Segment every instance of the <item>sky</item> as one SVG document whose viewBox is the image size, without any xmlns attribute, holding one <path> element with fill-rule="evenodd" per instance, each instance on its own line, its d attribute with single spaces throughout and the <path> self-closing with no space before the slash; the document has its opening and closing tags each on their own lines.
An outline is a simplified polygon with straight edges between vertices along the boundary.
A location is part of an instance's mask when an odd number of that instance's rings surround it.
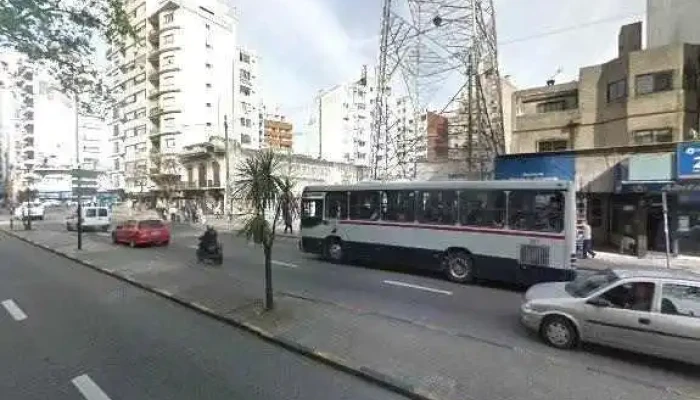
<svg viewBox="0 0 700 400">
<path fill-rule="evenodd" d="M 259 54 L 261 68 L 259 76 L 266 105 L 279 108 L 300 129 L 314 97 L 319 90 L 358 78 L 363 64 L 374 65 L 379 45 L 379 31 L 382 0 L 232 0 L 238 15 L 238 42 Z M 580 67 L 601 63 L 616 57 L 618 32 L 621 25 L 644 20 L 645 0 L 495 0 L 500 71 L 502 76 L 508 75 L 519 89 L 542 85 L 559 70 L 556 80 L 562 82 L 576 79 Z"/>
</svg>

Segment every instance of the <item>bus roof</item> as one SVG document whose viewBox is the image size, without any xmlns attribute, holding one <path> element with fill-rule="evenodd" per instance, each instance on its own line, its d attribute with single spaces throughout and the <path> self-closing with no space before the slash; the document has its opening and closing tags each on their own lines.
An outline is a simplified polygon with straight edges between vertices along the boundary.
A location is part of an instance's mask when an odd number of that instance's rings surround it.
<svg viewBox="0 0 700 400">
<path fill-rule="evenodd" d="M 529 190 L 567 190 L 573 188 L 573 183 L 569 181 L 551 180 L 500 180 L 480 181 L 450 180 L 448 181 L 422 181 L 400 182 L 361 182 L 357 184 L 347 185 L 330 185 L 308 186 L 303 189 L 307 192 L 344 191 L 369 190 L 430 190 L 453 189 L 481 189 L 504 190 L 526 189 Z"/>
</svg>

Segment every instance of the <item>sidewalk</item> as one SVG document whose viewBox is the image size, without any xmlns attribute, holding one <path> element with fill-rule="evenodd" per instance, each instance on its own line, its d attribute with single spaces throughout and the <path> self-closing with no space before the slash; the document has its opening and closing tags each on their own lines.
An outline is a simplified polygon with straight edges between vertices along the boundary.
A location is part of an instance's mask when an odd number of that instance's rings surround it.
<svg viewBox="0 0 700 400">
<path fill-rule="evenodd" d="M 635 267 L 666 268 L 666 259 L 665 254 L 650 254 L 646 257 L 641 259 L 635 256 L 608 252 L 596 252 L 596 258 L 581 259 L 577 260 L 577 266 L 581 268 L 597 269 Z M 670 257 L 670 268 L 691 270 L 700 273 L 700 257 L 686 256 Z"/>
<path fill-rule="evenodd" d="M 213 215 L 205 215 L 205 224 L 213 226 L 217 231 L 226 232 L 235 232 L 241 229 L 243 225 L 240 221 L 235 219 L 230 222 L 224 217 L 217 217 Z M 292 238 L 299 238 L 298 229 L 298 221 L 295 221 L 295 232 L 292 234 L 284 233 L 284 224 L 280 222 L 277 226 L 277 236 Z M 203 227 L 204 224 L 200 223 L 190 223 L 191 226 L 198 227 Z"/>
<path fill-rule="evenodd" d="M 377 314 L 371 310 L 362 310 L 287 293 L 276 292 L 276 309 L 270 313 L 261 311 L 262 282 L 243 281 L 216 268 L 204 268 L 184 260 L 168 259 L 167 253 L 121 247 L 85 240 L 85 251 L 74 250 L 75 237 L 62 232 L 40 231 L 13 231 L 11 235 L 67 257 L 228 323 L 251 331 L 263 338 L 296 352 L 375 382 L 414 399 L 480 400 L 485 399 L 578 400 L 609 399 L 681 399 L 682 393 L 663 387 L 654 388 L 592 370 L 584 365 L 499 343 L 497 338 L 490 340 L 467 337 L 458 333 Z"/>
</svg>

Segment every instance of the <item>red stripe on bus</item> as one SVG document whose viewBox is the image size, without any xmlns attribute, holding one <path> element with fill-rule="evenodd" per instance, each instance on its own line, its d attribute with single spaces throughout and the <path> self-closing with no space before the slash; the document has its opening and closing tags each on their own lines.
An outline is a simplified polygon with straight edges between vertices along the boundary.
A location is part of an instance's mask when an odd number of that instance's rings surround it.
<svg viewBox="0 0 700 400">
<path fill-rule="evenodd" d="M 362 225 L 383 226 L 405 228 L 423 229 L 443 231 L 453 231 L 472 232 L 511 236 L 533 237 L 556 240 L 564 240 L 566 236 L 542 233 L 517 231 L 513 230 L 482 228 L 459 226 L 445 226 L 418 224 L 407 224 L 380 222 L 368 221 L 359 221 L 339 220 L 339 224 L 356 225 Z"/>
</svg>

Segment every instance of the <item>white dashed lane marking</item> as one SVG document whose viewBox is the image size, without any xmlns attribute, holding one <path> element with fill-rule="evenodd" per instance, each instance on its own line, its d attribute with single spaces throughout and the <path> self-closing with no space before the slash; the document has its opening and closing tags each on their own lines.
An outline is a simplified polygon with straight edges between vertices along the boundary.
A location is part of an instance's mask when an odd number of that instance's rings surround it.
<svg viewBox="0 0 700 400">
<path fill-rule="evenodd" d="M 13 318 L 17 321 L 21 321 L 28 318 L 27 316 L 19 307 L 13 300 L 10 299 L 2 301 L 2 305 Z"/>
<path fill-rule="evenodd" d="M 72 380 L 72 382 L 74 385 L 80 392 L 86 400 L 111 400 L 109 396 L 86 374 L 77 377 Z"/>
<path fill-rule="evenodd" d="M 275 265 L 291 268 L 298 268 L 298 265 L 291 263 L 284 262 L 282 261 L 272 260 L 272 264 Z"/>
<path fill-rule="evenodd" d="M 384 280 L 383 283 L 390 285 L 402 287 L 415 289 L 429 292 L 441 294 L 446 295 L 450 295 L 454 294 L 450 291 L 412 284 L 398 281 L 388 280 Z"/>
</svg>

